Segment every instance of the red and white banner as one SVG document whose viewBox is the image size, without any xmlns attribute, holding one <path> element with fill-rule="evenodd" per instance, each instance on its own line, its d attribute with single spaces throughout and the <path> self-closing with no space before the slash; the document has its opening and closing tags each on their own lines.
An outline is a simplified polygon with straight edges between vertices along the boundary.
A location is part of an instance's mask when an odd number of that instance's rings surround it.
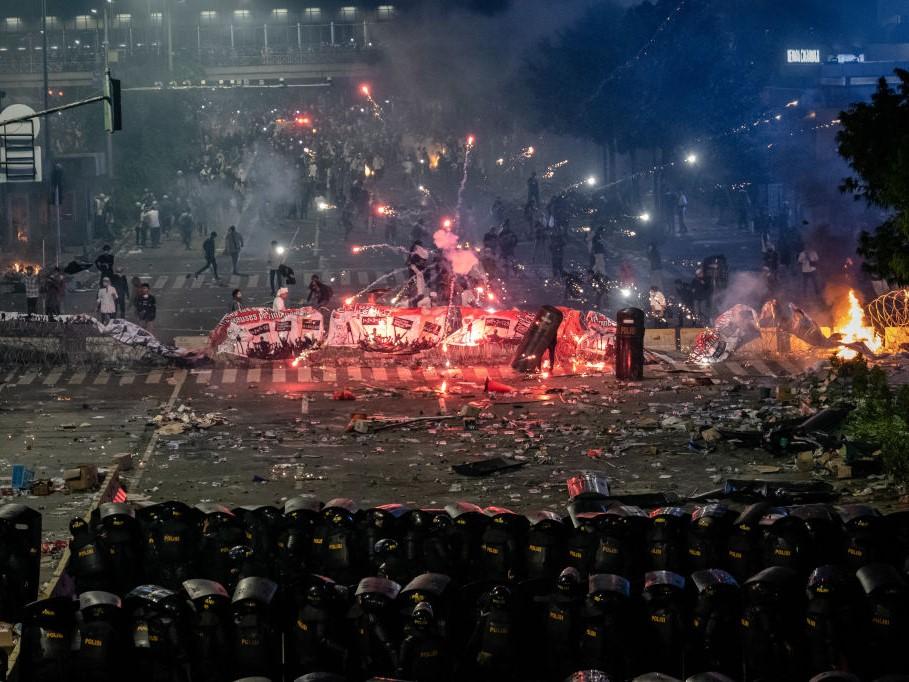
<svg viewBox="0 0 909 682">
<path fill-rule="evenodd" d="M 317 343 L 324 337 L 324 318 L 317 309 L 309 307 L 302 308 L 289 308 L 279 313 L 269 308 L 249 308 L 230 313 L 224 317 L 209 335 L 209 346 L 217 352 L 248 356 L 252 348 L 264 344 L 276 347 L 284 345 L 297 346 L 302 341 Z"/>
<path fill-rule="evenodd" d="M 401 308 L 364 304 L 346 307 L 333 311 L 327 337 L 324 345 L 330 347 L 358 347 L 368 350 L 391 352 L 428 349 L 438 344 L 442 338 L 447 308 Z"/>
</svg>

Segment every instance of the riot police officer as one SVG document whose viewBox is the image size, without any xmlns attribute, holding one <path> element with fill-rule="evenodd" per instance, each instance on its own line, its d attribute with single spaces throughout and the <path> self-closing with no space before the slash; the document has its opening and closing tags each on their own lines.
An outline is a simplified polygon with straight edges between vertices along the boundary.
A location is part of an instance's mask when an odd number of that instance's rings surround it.
<svg viewBox="0 0 909 682">
<path fill-rule="evenodd" d="M 284 506 L 283 523 L 277 538 L 277 556 L 279 581 L 281 585 L 291 585 L 303 578 L 312 566 L 312 540 L 317 526 L 322 505 L 319 501 L 310 497 L 298 496 L 287 501 Z"/>
<path fill-rule="evenodd" d="M 129 592 L 124 599 L 129 618 L 128 635 L 131 639 L 131 646 L 126 653 L 134 668 L 134 679 L 144 682 L 187 682 L 191 679 L 186 618 L 186 605 L 181 596 L 165 588 L 152 585 L 141 585 Z"/>
<path fill-rule="evenodd" d="M 579 572 L 574 567 L 566 567 L 557 578 L 555 591 L 544 598 L 545 614 L 543 624 L 538 630 L 543 638 L 535 642 L 536 651 L 545 652 L 544 664 L 552 679 L 563 678 L 574 670 L 576 665 L 583 617 L 584 597 L 583 583 Z"/>
<path fill-rule="evenodd" d="M 685 580 L 682 576 L 668 571 L 654 571 L 645 574 L 643 596 L 645 608 L 644 621 L 644 636 L 642 641 L 645 669 L 678 676 L 682 676 L 688 617 L 685 611 L 684 598 Z"/>
<path fill-rule="evenodd" d="M 528 582 L 539 584 L 544 591 L 558 575 L 565 564 L 566 543 L 568 528 L 562 518 L 553 512 L 543 510 L 527 516 L 530 524 L 524 551 L 525 578 Z"/>
<path fill-rule="evenodd" d="M 206 503 L 195 506 L 199 514 L 200 532 L 197 564 L 199 577 L 215 582 L 230 590 L 234 588 L 238 579 L 232 579 L 231 572 L 233 564 L 230 558 L 230 550 L 243 544 L 245 536 L 233 512 L 225 506 L 218 504 Z"/>
<path fill-rule="evenodd" d="M 855 621 L 858 616 L 857 606 L 858 584 L 854 577 L 848 570 L 836 565 L 823 565 L 812 571 L 807 582 L 807 592 L 808 602 L 805 615 L 806 641 L 808 649 L 809 672 L 813 674 L 834 670 L 853 670 L 856 662 L 855 645 L 858 639 L 858 632 L 855 628 Z"/>
<path fill-rule="evenodd" d="M 88 523 L 83 518 L 75 518 L 70 521 L 69 527 L 72 537 L 69 542 L 70 556 L 68 571 L 74 578 L 77 593 L 100 590 L 111 587 L 110 582 L 110 577 L 107 570 L 105 553 L 94 531 Z"/>
<path fill-rule="evenodd" d="M 231 600 L 232 624 L 229 642 L 233 653 L 232 670 L 242 676 L 261 676 L 275 679 L 280 672 L 278 635 L 274 623 L 271 610 L 271 604 L 278 587 L 276 583 L 266 578 L 256 577 L 244 577 L 239 581 Z"/>
<path fill-rule="evenodd" d="M 229 664 L 231 653 L 228 636 L 231 623 L 230 598 L 226 590 L 219 582 L 203 579 L 192 579 L 184 582 L 182 586 L 194 607 L 189 626 L 190 638 L 189 649 L 193 682 L 217 682 L 227 678 L 230 671 Z"/>
<path fill-rule="evenodd" d="M 732 575 L 719 569 L 710 569 L 692 573 L 691 580 L 697 592 L 691 623 L 686 661 L 686 668 L 690 670 L 706 670 L 717 671 L 732 675 L 740 675 L 741 663 L 739 625 L 742 605 L 739 585 Z"/>
<path fill-rule="evenodd" d="M 467 646 L 468 665 L 472 666 L 476 679 L 491 682 L 495 680 L 513 680 L 517 671 L 518 638 L 517 625 L 515 621 L 513 597 L 510 589 L 503 585 L 495 585 L 481 600 L 481 606 L 476 624 Z"/>
<path fill-rule="evenodd" d="M 312 576 L 310 580 L 298 582 L 295 592 L 295 611 L 287 632 L 287 659 L 292 678 L 310 671 L 323 671 L 341 674 L 346 670 L 349 653 L 343 635 L 343 621 L 346 607 L 344 590 L 330 579 L 322 576 Z"/>
<path fill-rule="evenodd" d="M 76 634 L 74 612 L 74 601 L 65 597 L 55 597 L 30 603 L 24 609 L 19 665 L 24 679 L 34 682 L 65 682 L 70 680 L 71 664 L 71 652 Z"/>
<path fill-rule="evenodd" d="M 120 598 L 110 592 L 96 591 L 80 593 L 79 602 L 81 617 L 79 648 L 75 655 L 75 678 L 81 682 L 113 682 L 121 678 L 123 672 L 124 654 L 127 646 L 122 625 L 121 602 Z"/>
<path fill-rule="evenodd" d="M 651 522 L 647 532 L 647 570 L 667 570 L 679 573 L 684 572 L 686 550 L 685 537 L 690 516 L 680 507 L 662 507 L 650 511 Z"/>
<path fill-rule="evenodd" d="M 579 662 L 581 667 L 605 671 L 612 679 L 624 680 L 630 675 L 636 654 L 633 644 L 638 640 L 633 631 L 630 600 L 631 590 L 630 582 L 623 577 L 615 575 L 596 574 L 589 577 L 583 624 L 579 646 Z"/>
<path fill-rule="evenodd" d="M 480 544 L 480 560 L 477 564 L 478 573 L 474 577 L 478 579 L 502 582 L 513 580 L 523 572 L 522 560 L 523 556 L 522 548 L 526 545 L 526 534 L 529 523 L 525 517 L 507 509 L 496 507 L 489 507 L 483 511 L 491 519 L 482 532 Z"/>
<path fill-rule="evenodd" d="M 351 500 L 344 497 L 328 501 L 322 511 L 322 519 L 313 537 L 313 560 L 318 573 L 325 575 L 342 584 L 351 584 L 357 580 L 361 574 L 365 559 L 362 553 L 362 548 L 356 534 L 356 519 L 359 507 Z"/>
<path fill-rule="evenodd" d="M 791 569 L 773 565 L 748 579 L 745 584 L 745 604 L 741 620 L 743 641 L 743 655 L 747 679 L 757 682 L 794 682 L 801 679 L 801 662 L 799 654 L 803 630 L 801 626 L 803 594 L 800 588 L 798 575 Z"/>
<path fill-rule="evenodd" d="M 398 622 L 392 605 L 400 592 L 400 586 L 392 581 L 379 577 L 369 577 L 360 580 L 355 594 L 356 603 L 349 614 L 353 621 L 354 629 L 353 644 L 362 673 L 367 677 L 377 675 L 392 675 L 399 667 L 398 657 L 400 645 Z"/>
<path fill-rule="evenodd" d="M 415 682 L 443 682 L 451 676 L 449 644 L 448 639 L 441 634 L 435 624 L 435 618 L 433 609 L 429 602 L 421 602 L 414 607 L 411 615 L 408 633 L 403 640 L 400 649 L 398 674 L 403 678 Z"/>
<path fill-rule="evenodd" d="M 903 673 L 909 669 L 909 648 L 906 644 L 909 639 L 909 591 L 902 576 L 889 564 L 876 563 L 864 565 L 855 573 L 865 594 L 864 606 L 859 623 L 859 630 L 863 635 L 862 640 L 863 660 L 860 665 L 866 679 L 875 679 L 886 674 Z"/>
</svg>

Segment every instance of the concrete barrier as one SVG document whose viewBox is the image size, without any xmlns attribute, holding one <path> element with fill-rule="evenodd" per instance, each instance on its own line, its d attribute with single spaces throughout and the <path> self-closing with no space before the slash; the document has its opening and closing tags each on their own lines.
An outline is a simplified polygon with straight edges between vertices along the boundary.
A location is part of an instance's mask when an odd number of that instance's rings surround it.
<svg viewBox="0 0 909 682">
<path fill-rule="evenodd" d="M 678 350 L 677 328 L 667 328 L 665 329 L 645 329 L 644 344 L 645 348 L 649 350 L 662 351 L 674 351 Z"/>
</svg>

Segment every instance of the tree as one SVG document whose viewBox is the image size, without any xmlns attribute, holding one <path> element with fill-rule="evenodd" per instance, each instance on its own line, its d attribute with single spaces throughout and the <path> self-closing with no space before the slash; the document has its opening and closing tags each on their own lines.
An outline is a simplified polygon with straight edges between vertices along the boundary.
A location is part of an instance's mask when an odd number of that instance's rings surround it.
<svg viewBox="0 0 909 682">
<path fill-rule="evenodd" d="M 868 204 L 893 214 L 873 233 L 862 232 L 859 252 L 865 259 L 864 268 L 874 275 L 900 285 L 909 284 L 909 71 L 897 69 L 898 86 L 894 89 L 882 77 L 870 103 L 862 102 L 854 104 L 840 115 L 842 130 L 837 134 L 838 151 L 856 174 L 843 180 L 840 190 L 854 195 L 857 200 L 864 199 Z"/>
</svg>

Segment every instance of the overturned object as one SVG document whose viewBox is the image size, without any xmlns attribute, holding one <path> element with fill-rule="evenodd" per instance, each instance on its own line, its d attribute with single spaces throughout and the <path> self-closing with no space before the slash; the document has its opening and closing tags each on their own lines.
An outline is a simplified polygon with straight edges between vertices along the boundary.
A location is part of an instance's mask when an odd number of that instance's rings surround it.
<svg viewBox="0 0 909 682">
<path fill-rule="evenodd" d="M 544 354 L 547 350 L 554 349 L 557 342 L 558 332 L 564 317 L 562 312 L 555 307 L 546 305 L 540 309 L 529 330 L 524 337 L 511 363 L 511 367 L 517 371 L 525 373 L 530 373 L 539 369 Z"/>
<path fill-rule="evenodd" d="M 524 466 L 526 462 L 508 460 L 500 457 L 486 459 L 452 466 L 453 471 L 461 475 L 473 477 L 480 477 L 515 469 Z"/>
</svg>

